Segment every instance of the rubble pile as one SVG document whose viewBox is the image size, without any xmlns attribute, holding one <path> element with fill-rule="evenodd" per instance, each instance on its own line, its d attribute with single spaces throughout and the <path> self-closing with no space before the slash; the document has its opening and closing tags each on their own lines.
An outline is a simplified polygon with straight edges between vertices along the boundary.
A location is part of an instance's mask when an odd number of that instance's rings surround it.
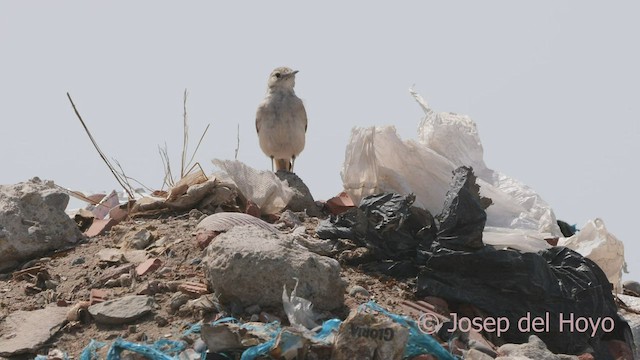
<svg viewBox="0 0 640 360">
<path fill-rule="evenodd" d="M 0 359 L 244 359 L 477 359 L 634 359 L 640 334 L 640 283 L 620 281 L 624 255 L 622 243 L 606 231 L 602 220 L 594 220 L 580 232 L 563 236 L 550 208 L 532 189 L 485 167 L 475 125 L 465 116 L 436 114 L 419 98 L 427 116 L 421 125 L 421 142 L 398 143 L 390 129 L 356 131 L 344 165 L 345 192 L 325 202 L 315 201 L 303 181 L 293 173 L 257 171 L 237 161 L 214 161 L 222 171 L 206 177 L 202 172 L 185 177 L 169 190 L 122 201 L 115 195 L 83 196 L 94 204 L 66 215 L 68 192 L 40 179 L 0 188 Z M 416 156 L 395 170 L 384 164 L 389 154 L 376 151 L 375 146 L 412 147 Z M 425 171 L 422 183 L 415 176 L 411 163 Z M 455 146 L 440 140 L 442 134 L 454 138 Z M 357 145 L 375 147 L 360 153 L 353 151 Z M 374 145 L 372 136 L 386 137 Z M 353 175 L 361 170 L 358 184 Z"/>
</svg>

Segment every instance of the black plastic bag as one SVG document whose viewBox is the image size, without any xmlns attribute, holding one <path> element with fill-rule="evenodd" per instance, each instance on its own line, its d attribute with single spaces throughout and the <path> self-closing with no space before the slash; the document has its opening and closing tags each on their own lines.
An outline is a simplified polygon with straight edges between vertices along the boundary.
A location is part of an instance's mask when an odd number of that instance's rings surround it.
<svg viewBox="0 0 640 360">
<path fill-rule="evenodd" d="M 384 260 L 415 260 L 418 246 L 428 249 L 435 238 L 436 229 L 433 217 L 425 210 L 411 206 L 415 200 L 414 194 L 404 195 L 392 193 L 383 193 L 369 196 L 363 199 L 358 208 L 350 210 L 344 213 L 321 222 L 317 228 L 316 232 L 319 237 L 325 239 L 345 238 L 355 240 L 359 245 L 368 247 L 377 259 Z"/>
<path fill-rule="evenodd" d="M 615 338 L 624 341 L 629 326 L 617 313 L 617 308 L 612 295 L 612 287 L 602 270 L 592 261 L 572 250 L 562 247 L 556 247 L 536 253 L 522 253 L 510 250 L 494 250 L 490 246 L 474 252 L 463 252 L 437 247 L 426 260 L 426 267 L 417 278 L 417 296 L 436 296 L 452 302 L 473 304 L 493 318 L 504 317 L 509 319 L 510 329 L 500 337 L 509 343 L 526 343 L 529 335 L 534 334 L 541 338 L 553 353 L 580 354 L 593 348 L 596 359 L 610 359 L 610 354 L 600 341 L 604 338 Z M 600 327 L 593 337 L 591 330 L 585 332 L 571 331 L 567 322 L 560 328 L 561 316 L 563 320 L 585 318 L 594 321 L 610 317 L 615 324 L 614 332 L 606 332 Z M 517 326 L 519 321 L 527 316 L 548 318 L 549 331 L 535 332 L 524 332 Z"/>
<path fill-rule="evenodd" d="M 479 187 L 476 183 L 476 178 L 472 168 L 463 166 L 454 170 L 450 189 L 447 193 L 443 210 L 436 218 L 438 225 L 438 242 L 445 247 L 456 250 L 474 250 L 483 248 L 482 235 L 486 220 L 486 214 L 485 210 L 491 203 L 491 199 L 479 196 Z"/>
</svg>

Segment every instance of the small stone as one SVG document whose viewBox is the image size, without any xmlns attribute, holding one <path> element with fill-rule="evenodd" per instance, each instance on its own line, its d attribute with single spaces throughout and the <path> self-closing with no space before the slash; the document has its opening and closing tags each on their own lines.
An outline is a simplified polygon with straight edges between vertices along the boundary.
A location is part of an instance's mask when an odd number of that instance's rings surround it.
<svg viewBox="0 0 640 360">
<path fill-rule="evenodd" d="M 127 331 L 131 334 L 136 333 L 137 331 L 137 325 L 129 325 Z"/>
<path fill-rule="evenodd" d="M 255 304 L 246 308 L 245 309 L 245 313 L 250 314 L 256 314 L 260 313 L 261 309 L 261 308 L 259 305 Z"/>
<path fill-rule="evenodd" d="M 85 259 L 84 257 L 79 257 L 75 259 L 74 259 L 71 264 L 72 266 L 84 264 L 86 260 Z"/>
<path fill-rule="evenodd" d="M 159 327 L 163 327 L 167 325 L 168 325 L 168 320 L 165 318 L 159 315 L 156 315 L 154 319 L 156 323 Z"/>
<path fill-rule="evenodd" d="M 104 248 L 100 250 L 96 255 L 100 261 L 110 263 L 117 263 L 124 262 L 124 255 L 122 251 L 118 249 L 114 248 Z"/>
<path fill-rule="evenodd" d="M 118 299 L 110 300 L 90 306 L 88 310 L 96 322 L 106 324 L 126 324 L 139 318 L 152 311 L 154 303 L 153 298 L 145 295 L 133 295 L 123 297 Z"/>
<path fill-rule="evenodd" d="M 154 236 L 152 232 L 146 229 L 143 229 L 136 232 L 130 232 L 125 235 L 123 241 L 125 247 L 141 250 L 147 247 L 153 242 Z"/>
<path fill-rule="evenodd" d="M 635 294 L 640 296 L 640 283 L 636 281 L 630 280 L 623 282 L 623 288 L 626 290 L 628 290 Z"/>
<path fill-rule="evenodd" d="M 189 217 L 192 219 L 199 219 L 204 215 L 200 210 L 196 209 L 192 209 L 189 213 Z"/>
<path fill-rule="evenodd" d="M 368 298 L 370 297 L 370 293 L 363 287 L 358 285 L 355 285 L 350 288 L 349 293 L 350 296 L 354 296 L 354 297 L 358 295 Z"/>
<path fill-rule="evenodd" d="M 264 323 L 270 323 L 276 321 L 280 323 L 283 321 L 278 317 L 274 315 L 263 311 L 259 315 L 259 320 Z"/>
<path fill-rule="evenodd" d="M 257 322 L 259 319 L 260 318 L 258 314 L 253 314 L 252 316 L 251 314 L 250 321 L 253 322 Z"/>
<path fill-rule="evenodd" d="M 194 342 L 193 347 L 193 348 L 196 352 L 201 353 L 205 352 L 207 350 L 207 346 L 205 342 L 201 339 L 199 338 Z"/>
<path fill-rule="evenodd" d="M 190 296 L 180 292 L 173 295 L 170 300 L 170 308 L 172 311 L 176 311 L 190 300 L 191 298 Z"/>
</svg>

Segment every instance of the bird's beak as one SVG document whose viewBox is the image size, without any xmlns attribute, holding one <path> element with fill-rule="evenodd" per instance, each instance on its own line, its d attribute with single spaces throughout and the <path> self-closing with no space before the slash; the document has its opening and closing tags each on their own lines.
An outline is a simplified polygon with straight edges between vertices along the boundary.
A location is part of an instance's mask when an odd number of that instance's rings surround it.
<svg viewBox="0 0 640 360">
<path fill-rule="evenodd" d="M 287 77 L 291 77 L 295 75 L 300 71 L 297 70 L 292 71 L 291 73 L 287 74 Z"/>
</svg>

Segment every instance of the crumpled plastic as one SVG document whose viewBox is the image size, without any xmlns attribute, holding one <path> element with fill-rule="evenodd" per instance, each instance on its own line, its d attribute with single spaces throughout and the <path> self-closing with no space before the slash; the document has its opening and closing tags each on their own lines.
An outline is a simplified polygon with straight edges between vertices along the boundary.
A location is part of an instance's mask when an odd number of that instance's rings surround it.
<svg viewBox="0 0 640 360">
<path fill-rule="evenodd" d="M 598 219 L 588 221 L 584 227 L 576 234 L 568 238 L 561 238 L 558 243 L 559 246 L 565 246 L 574 250 L 597 263 L 607 277 L 610 283 L 612 283 L 616 293 L 622 293 L 622 271 L 627 269 L 624 257 L 624 244 L 608 231 L 602 219 Z"/>
<path fill-rule="evenodd" d="M 239 161 L 235 160 L 224 160 L 214 159 L 212 163 L 226 173 L 246 198 L 250 200 L 258 206 L 264 214 L 276 214 L 284 209 L 295 194 L 293 190 L 289 187 L 287 183 L 279 179 L 273 172 L 267 171 L 259 171 L 250 167 Z"/>
<path fill-rule="evenodd" d="M 351 139 L 346 149 L 345 160 L 341 174 L 345 190 L 356 203 L 368 195 L 385 192 L 405 194 L 414 193 L 416 197 L 415 205 L 426 209 L 435 215 L 443 211 L 443 201 L 449 188 L 450 173 L 459 166 L 468 166 L 473 168 L 478 178 L 482 196 L 492 199 L 494 204 L 487 211 L 487 226 L 531 230 L 556 236 L 562 236 L 553 212 L 547 203 L 531 188 L 512 178 L 487 168 L 483 160 L 483 150 L 475 123 L 468 116 L 442 112 L 434 112 L 417 93 L 410 91 L 426 114 L 420 125 L 418 141 L 413 140 L 401 141 L 393 126 L 353 128 Z"/>
<path fill-rule="evenodd" d="M 296 296 L 296 291 L 298 286 L 299 280 L 295 277 L 296 283 L 290 295 L 287 294 L 286 283 L 283 287 L 282 301 L 284 310 L 291 325 L 301 330 L 310 330 L 319 326 L 316 322 L 317 316 L 314 312 L 312 302 L 301 297 Z"/>
</svg>

